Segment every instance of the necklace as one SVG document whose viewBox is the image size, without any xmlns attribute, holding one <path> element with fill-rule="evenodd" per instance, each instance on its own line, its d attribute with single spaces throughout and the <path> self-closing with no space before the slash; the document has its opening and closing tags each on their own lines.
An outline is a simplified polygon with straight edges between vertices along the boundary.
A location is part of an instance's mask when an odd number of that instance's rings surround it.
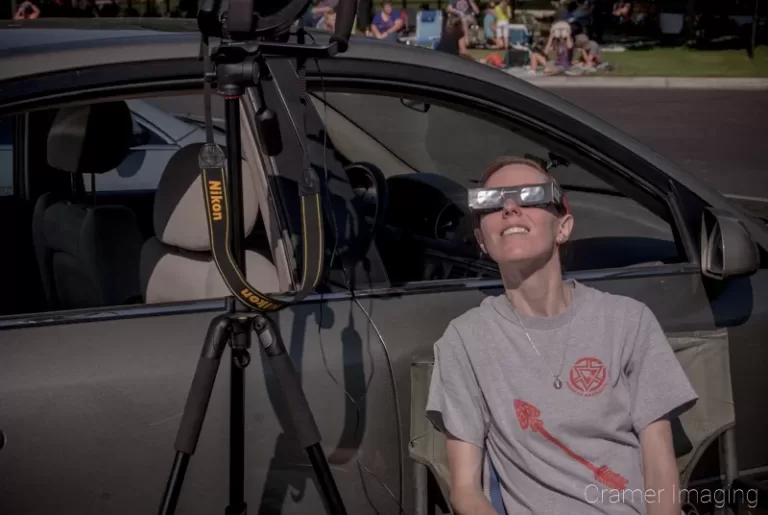
<svg viewBox="0 0 768 515">
<path fill-rule="evenodd" d="M 554 374 L 549 367 L 547 363 L 541 355 L 528 332 L 515 308 L 510 305 L 521 327 L 522 327 L 529 342 L 532 347 L 554 379 L 553 384 L 554 388 L 559 390 L 563 386 L 562 382 L 559 378 L 562 372 L 567 352 L 567 345 L 564 350 L 560 366 L 557 374 Z M 571 303 L 569 303 L 569 308 L 573 300 L 571 297 Z"/>
</svg>

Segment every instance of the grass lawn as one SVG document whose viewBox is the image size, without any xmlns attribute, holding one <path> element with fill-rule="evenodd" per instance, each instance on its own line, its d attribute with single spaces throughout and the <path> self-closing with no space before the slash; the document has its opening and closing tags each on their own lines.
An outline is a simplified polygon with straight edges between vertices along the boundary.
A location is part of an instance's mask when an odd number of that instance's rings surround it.
<svg viewBox="0 0 768 515">
<path fill-rule="evenodd" d="M 768 77 L 768 46 L 761 46 L 756 49 L 754 61 L 749 59 L 745 50 L 733 50 L 703 51 L 684 48 L 656 48 L 645 50 L 629 50 L 617 53 L 604 53 L 605 60 L 619 67 L 616 71 L 600 73 L 605 76 L 656 76 L 679 77 Z M 471 50 L 478 60 L 492 52 L 487 50 Z"/>
</svg>

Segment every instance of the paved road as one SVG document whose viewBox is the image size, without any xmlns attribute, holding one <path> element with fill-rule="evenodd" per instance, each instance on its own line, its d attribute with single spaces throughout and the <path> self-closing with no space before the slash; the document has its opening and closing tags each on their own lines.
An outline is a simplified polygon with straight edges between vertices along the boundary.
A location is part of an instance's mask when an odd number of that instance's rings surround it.
<svg viewBox="0 0 768 515">
<path fill-rule="evenodd" d="M 555 93 L 628 133 L 656 151 L 707 181 L 719 190 L 725 193 L 768 198 L 768 95 L 764 92 L 663 90 L 592 89 L 550 89 Z"/>
</svg>

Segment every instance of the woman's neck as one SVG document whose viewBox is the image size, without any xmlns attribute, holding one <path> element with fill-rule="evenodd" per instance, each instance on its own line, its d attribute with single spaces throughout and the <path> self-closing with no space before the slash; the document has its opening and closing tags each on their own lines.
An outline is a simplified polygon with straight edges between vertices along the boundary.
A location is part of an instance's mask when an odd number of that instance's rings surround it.
<svg viewBox="0 0 768 515">
<path fill-rule="evenodd" d="M 555 316 L 566 310 L 572 299 L 572 290 L 563 279 L 559 259 L 553 256 L 544 267 L 538 269 L 529 274 L 521 273 L 518 266 L 517 271 L 506 274 L 502 273 L 504 278 L 505 292 L 514 309 L 524 316 L 541 317 L 550 317 Z"/>
</svg>

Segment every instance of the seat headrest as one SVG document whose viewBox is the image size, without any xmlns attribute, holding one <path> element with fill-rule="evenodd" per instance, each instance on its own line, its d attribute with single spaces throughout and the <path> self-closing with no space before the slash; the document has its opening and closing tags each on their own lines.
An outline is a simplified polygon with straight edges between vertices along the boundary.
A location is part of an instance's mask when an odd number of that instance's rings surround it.
<svg viewBox="0 0 768 515">
<path fill-rule="evenodd" d="M 206 216 L 205 198 L 203 192 L 198 155 L 204 143 L 195 143 L 182 148 L 175 153 L 168 162 L 161 178 L 155 195 L 153 219 L 156 237 L 165 244 L 191 251 L 210 251 L 210 239 Z M 258 208 L 256 183 L 247 164 L 242 162 L 244 229 L 247 238 L 255 225 L 258 215 Z"/>
<path fill-rule="evenodd" d="M 132 115 L 126 103 L 122 101 L 115 101 L 82 106 L 61 108 L 57 114 L 48 135 L 47 146 L 47 155 L 48 163 L 51 167 L 70 173 L 84 173 L 99 174 L 108 172 L 121 164 L 128 154 L 132 143 Z"/>
</svg>

